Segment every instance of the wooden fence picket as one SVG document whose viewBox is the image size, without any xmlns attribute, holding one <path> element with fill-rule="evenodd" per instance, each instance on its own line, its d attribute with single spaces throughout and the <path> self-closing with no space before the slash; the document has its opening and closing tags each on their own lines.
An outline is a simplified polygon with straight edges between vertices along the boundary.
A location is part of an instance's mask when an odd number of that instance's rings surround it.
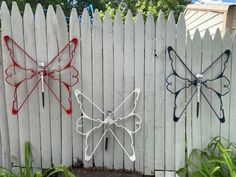
<svg viewBox="0 0 236 177">
<path fill-rule="evenodd" d="M 206 147 L 208 143 L 211 138 L 211 121 L 212 113 L 213 113 L 209 106 L 209 105 L 202 95 L 201 100 L 201 108 L 202 112 L 201 116 L 202 122 L 201 120 L 202 134 L 202 147 Z M 212 55 L 212 41 L 211 36 L 208 30 L 207 29 L 202 40 L 202 71 L 203 71 L 213 62 Z M 207 73 L 202 76 L 206 79 L 211 79 L 212 75 L 212 69 L 211 67 Z M 212 103 L 211 92 L 208 92 L 203 86 L 203 92 L 206 92 L 205 96 L 206 96 L 208 100 Z M 209 86 L 211 86 L 210 83 Z"/>
<path fill-rule="evenodd" d="M 154 137 L 155 133 L 154 131 L 155 123 L 154 125 L 155 119 L 155 111 L 154 113 L 155 107 L 155 74 L 155 58 L 154 54 L 155 44 L 155 29 L 154 20 L 152 14 L 149 14 L 146 21 L 145 28 L 146 29 L 145 34 L 145 71 L 144 77 L 145 81 L 144 94 L 145 106 L 144 119 L 143 124 L 145 128 L 145 139 L 144 143 L 145 145 L 144 150 L 145 148 L 144 157 L 145 164 L 144 167 L 144 174 L 149 175 L 154 175 L 154 153 L 155 155 L 154 146 Z"/>
<path fill-rule="evenodd" d="M 110 111 L 113 111 L 114 107 L 114 88 L 113 84 L 114 70 L 113 71 L 114 65 L 114 61 L 113 56 L 114 58 L 113 47 L 113 28 L 111 18 L 108 12 L 109 11 L 106 11 L 103 24 L 103 86 L 104 112 L 107 113 Z M 114 140 L 113 135 L 109 132 L 107 132 L 108 140 L 107 146 L 107 150 L 106 151 L 104 147 L 104 167 L 112 169 L 113 167 L 114 159 L 113 148 L 113 144 Z"/>
<path fill-rule="evenodd" d="M 213 50 L 212 56 L 213 60 L 217 58 L 222 52 L 222 40 L 221 35 L 219 30 L 217 30 L 213 40 L 213 42 L 212 46 Z M 218 119 L 213 115 L 211 121 L 211 137 L 215 137 L 220 135 L 220 123 Z M 219 72 L 221 69 L 221 65 L 217 65 L 219 66 L 214 67 L 212 71 L 212 75 L 219 73 Z M 217 107 L 215 108 L 219 107 L 219 106 L 217 102 L 217 97 L 212 97 L 212 103 L 213 107 Z M 216 88 L 214 89 L 219 89 L 221 88 L 221 84 L 219 83 L 213 83 L 212 87 Z M 220 112 L 219 108 L 217 110 L 218 115 Z"/>
<path fill-rule="evenodd" d="M 58 5 L 56 10 L 57 24 L 57 37 L 59 49 L 59 51 L 64 50 L 60 55 L 59 57 L 60 61 L 60 66 L 61 68 L 65 67 L 68 62 L 69 62 L 70 56 L 70 48 L 64 48 L 68 43 L 69 42 L 68 35 L 68 28 L 66 19 L 63 11 L 61 7 L 61 6 Z M 67 165 L 70 166 L 72 165 L 72 134 L 71 123 L 72 125 L 71 115 L 69 115 L 63 110 L 62 109 L 61 114 L 62 132 L 62 163 Z M 67 90 L 63 88 L 60 93 L 62 105 L 63 103 L 67 109 L 69 105 L 69 104 L 67 100 L 68 98 L 68 94 Z M 73 82 L 71 80 L 71 72 L 65 72 L 60 75 L 62 80 L 68 81 L 69 83 Z M 65 87 L 62 84 L 61 87 Z"/>
<path fill-rule="evenodd" d="M 230 118 L 231 120 L 230 113 L 230 104 L 231 92 L 228 93 L 228 94 L 223 97 L 222 98 L 224 109 L 225 115 L 225 119 L 226 119 L 224 124 L 221 124 L 221 136 L 227 139 L 227 140 L 229 139 L 230 127 Z M 223 52 L 228 49 L 231 51 L 232 51 L 232 40 L 231 35 L 229 30 L 227 29 L 225 32 L 224 37 L 223 35 L 222 46 Z M 232 57 L 232 53 L 229 58 L 229 60 L 226 67 L 228 67 L 227 68 L 224 73 L 225 76 L 230 79 L 231 77 L 231 71 Z M 223 87 L 225 86 L 221 85 L 222 89 L 224 89 Z M 225 55 L 224 57 L 226 57 Z M 234 109 L 233 107 L 232 109 Z M 222 64 L 223 66 L 223 63 Z"/>
<path fill-rule="evenodd" d="M 51 127 L 52 157 L 52 161 L 53 165 L 57 165 L 61 164 L 62 160 L 62 155 L 61 157 L 62 151 L 62 143 L 61 139 L 62 135 L 61 128 L 61 119 L 60 108 L 59 104 L 57 104 L 55 99 L 53 95 L 49 94 L 50 109 L 54 111 L 50 111 Z M 47 12 L 46 16 L 47 34 L 47 50 L 48 58 L 49 62 L 56 56 L 59 50 L 58 48 L 57 29 L 57 20 L 55 12 L 52 6 L 50 5 Z M 60 85 L 58 81 L 50 81 L 49 79 L 49 84 L 54 92 L 58 95 L 60 95 Z M 59 69 L 58 67 L 59 61 L 57 61 L 52 65 L 50 69 Z"/>
<path fill-rule="evenodd" d="M 174 102 L 174 98 L 173 94 L 168 91 L 166 91 L 165 106 L 166 104 L 165 115 L 165 163 L 166 165 L 165 170 L 174 170 L 175 166 L 175 124 L 173 121 L 173 112 Z M 176 34 L 176 26 L 174 16 L 172 12 L 169 15 L 167 22 L 166 33 L 166 48 L 171 45 L 174 50 L 175 48 L 175 39 L 174 41 Z M 166 51 L 166 76 L 168 76 L 172 71 L 171 67 L 171 63 L 168 55 Z"/>
<path fill-rule="evenodd" d="M 156 66 L 155 70 L 155 93 L 159 93 L 155 95 L 155 112 L 162 116 L 155 116 L 155 153 L 156 151 L 155 158 L 155 170 L 164 170 L 165 168 L 165 137 L 164 139 L 165 133 L 165 127 L 164 129 L 165 123 L 165 95 L 166 89 L 165 85 L 166 85 L 165 65 L 166 61 L 165 56 L 166 49 L 165 45 L 166 39 L 166 21 L 165 21 L 163 12 L 161 11 L 159 14 L 158 19 L 156 25 L 156 51 L 155 62 Z"/>
<path fill-rule="evenodd" d="M 81 115 L 81 110 L 77 107 L 79 107 L 78 103 L 74 95 L 74 90 L 76 89 L 80 89 L 80 91 L 82 87 L 81 76 L 81 48 L 80 31 L 80 26 L 77 11 L 76 13 L 76 9 L 72 9 L 70 17 L 70 40 L 75 37 L 78 39 L 78 47 L 74 56 L 74 58 L 72 64 L 78 69 L 79 73 L 79 83 L 76 84 L 72 90 L 72 110 L 73 108 L 72 117 L 72 126 L 73 138 L 72 143 L 73 141 L 73 148 L 72 146 L 73 152 L 73 164 L 75 167 L 79 165 L 78 163 L 83 159 L 83 136 L 76 131 L 76 122 L 80 115 Z"/>
<path fill-rule="evenodd" d="M 40 128 L 40 120 L 39 105 L 38 88 L 36 88 L 34 92 L 28 101 L 29 111 L 29 117 L 30 137 L 32 154 L 34 154 L 34 159 L 32 163 L 32 167 L 37 167 L 41 166 L 41 155 Z M 26 5 L 23 17 L 24 31 L 24 45 L 25 49 L 29 55 L 35 59 L 37 58 L 36 55 L 36 51 L 35 30 L 35 22 L 33 13 L 31 8 L 29 4 L 26 4 Z M 37 80 L 35 79 L 31 81 L 33 82 L 29 82 L 27 83 L 28 93 L 26 94 L 29 94 L 31 89 L 37 84 Z M 25 61 L 26 63 L 26 67 L 29 68 L 34 68 L 36 69 L 35 63 L 31 62 L 27 57 Z"/>
<path fill-rule="evenodd" d="M 175 170 L 177 170 L 185 165 L 185 152 L 182 150 L 185 149 L 185 116 L 182 116 L 175 125 Z M 176 29 L 176 36 L 177 34 L 176 41 L 176 51 L 181 59 L 186 63 L 186 51 L 185 53 L 186 47 L 185 45 L 186 41 L 186 26 L 183 14 L 181 13 L 179 17 Z M 184 108 L 186 104 L 185 95 L 186 90 L 183 90 L 179 95 L 178 102 L 177 100 L 177 105 L 182 109 L 182 105 Z M 184 76 L 186 75 L 186 70 L 176 57 L 176 71 L 179 75 Z M 176 89 L 181 88 L 181 87 L 183 83 L 179 82 L 178 84 L 176 81 Z"/>
<path fill-rule="evenodd" d="M 43 107 L 42 103 L 41 86 L 40 84 L 38 85 L 39 91 L 38 93 L 39 97 L 39 105 L 40 117 L 41 137 L 41 149 L 42 153 L 41 154 L 42 162 L 42 166 L 43 168 L 47 168 L 51 167 L 51 133 L 50 129 L 51 129 L 50 125 L 51 125 L 50 117 L 49 90 L 46 86 L 45 89 L 44 97 L 45 101 L 45 107 Z M 48 63 L 47 43 L 46 28 L 46 21 L 43 9 L 41 5 L 42 4 L 38 4 L 36 9 L 35 16 L 35 31 L 36 47 L 36 51 L 37 61 L 40 62 Z M 45 78 L 45 81 L 48 82 L 48 78 Z"/>
<path fill-rule="evenodd" d="M 82 92 L 90 99 L 92 99 L 92 86 L 91 88 L 92 82 L 92 56 L 91 51 L 92 53 L 91 44 L 92 46 L 91 37 L 91 22 L 89 16 L 89 15 L 86 9 L 85 8 L 82 15 L 81 28 L 81 44 L 80 42 L 82 52 L 81 55 L 82 62 L 80 63 L 82 64 L 81 71 L 81 76 L 82 88 Z M 90 115 L 92 114 L 92 105 L 87 103 L 88 102 L 83 102 L 84 112 Z M 92 123 L 86 122 L 87 123 L 83 125 L 84 130 L 88 130 L 92 128 Z M 90 167 L 93 165 L 92 160 L 92 158 L 89 162 L 85 161 L 84 162 L 84 166 L 86 167 Z M 88 145 L 89 147 L 93 147 L 91 136 L 89 140 L 88 138 Z M 85 145 L 86 144 L 83 144 L 83 150 Z"/>
<path fill-rule="evenodd" d="M 124 48 L 124 44 L 123 23 L 119 12 L 117 12 L 115 17 L 114 26 L 114 42 L 115 40 L 114 44 L 114 77 L 114 108 L 116 108 L 124 99 Z M 114 148 L 114 168 L 117 169 L 122 169 L 123 167 L 123 163 L 124 155 L 123 151 L 115 139 Z M 124 146 L 123 130 L 114 129 L 114 132 L 119 140 Z M 123 117 L 124 115 L 124 108 L 123 106 L 114 114 L 114 118 L 119 117 Z M 125 49 L 129 51 L 129 48 Z"/>
<path fill-rule="evenodd" d="M 124 72 L 123 70 L 124 78 L 124 88 L 123 92 L 124 100 L 134 89 L 134 73 L 135 75 L 134 66 L 134 23 L 132 19 L 132 15 L 131 11 L 128 11 L 126 18 L 124 29 Z M 124 104 L 124 116 L 126 116 L 131 112 L 133 104 L 132 103 L 134 98 L 132 95 L 132 99 L 128 99 Z M 128 158 L 126 154 L 124 154 L 124 168 L 125 168 L 129 170 L 133 170 L 134 165 L 132 161 Z M 124 146 L 131 155 L 132 152 L 130 148 L 130 138 L 126 132 L 124 130 Z M 124 126 L 132 129 L 134 126 L 134 121 L 124 121 Z M 113 145 L 118 145 L 117 143 Z"/>
<path fill-rule="evenodd" d="M 5 92 L 6 108 L 8 123 L 9 130 L 10 148 L 11 156 L 13 156 L 20 160 L 20 153 L 19 134 L 19 129 L 17 116 L 12 115 L 12 102 L 14 90 L 9 84 L 5 84 Z M 3 55 L 2 53 L 3 58 L 2 63 L 3 61 L 3 70 L 4 70 L 11 64 L 11 60 L 5 43 L 4 40 L 4 36 L 7 35 L 11 36 L 11 19 L 9 10 L 5 2 L 3 0 L 1 7 L 1 18 L 2 42 L 2 49 Z M 10 156 L 9 159 L 11 158 Z M 15 165 L 17 164 L 12 164 Z"/>
<path fill-rule="evenodd" d="M 97 104 L 102 110 L 103 108 L 103 95 L 102 97 L 103 87 L 102 85 L 103 81 L 103 64 L 102 60 L 103 54 L 102 56 L 103 42 L 102 23 L 99 14 L 98 10 L 96 10 L 94 14 L 93 28 L 92 31 L 92 58 L 93 66 L 92 70 L 93 74 L 93 102 Z M 96 166 L 101 167 L 103 166 L 104 158 L 104 148 L 103 144 L 104 142 L 103 139 L 101 143 L 99 146 L 96 151 L 94 155 L 94 162 Z M 99 129 L 99 131 L 98 129 L 94 135 L 93 144 L 93 149 L 96 146 L 103 134 L 103 128 Z M 103 118 L 103 114 L 99 111 L 97 109 L 93 109 L 93 116 L 97 118 L 102 120 Z"/>
<path fill-rule="evenodd" d="M 135 42 L 134 46 L 135 52 L 135 88 L 140 88 L 141 92 L 140 91 L 140 96 L 136 112 L 144 121 L 144 92 L 145 94 L 144 85 L 144 59 L 145 55 L 144 46 L 145 35 L 144 28 L 145 30 L 144 24 L 144 20 L 142 14 L 139 12 L 137 16 L 137 20 L 135 24 Z M 144 141 L 145 136 L 144 131 L 144 124 L 143 122 L 140 130 L 135 136 L 135 149 L 136 153 L 135 170 L 136 171 L 143 173 L 144 169 L 143 167 L 145 162 L 144 161 L 144 157 L 143 155 L 145 150 L 144 149 L 145 146 Z"/>
</svg>

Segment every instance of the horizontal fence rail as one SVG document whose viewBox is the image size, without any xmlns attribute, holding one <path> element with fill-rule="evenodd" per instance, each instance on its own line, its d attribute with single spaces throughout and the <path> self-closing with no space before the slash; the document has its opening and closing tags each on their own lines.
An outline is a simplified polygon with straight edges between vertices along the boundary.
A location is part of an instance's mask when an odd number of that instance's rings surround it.
<svg viewBox="0 0 236 177">
<path fill-rule="evenodd" d="M 177 170 L 185 165 L 185 156 L 190 154 L 193 148 L 205 148 L 211 137 L 220 135 L 236 143 L 236 130 L 234 126 L 236 122 L 236 113 L 235 109 L 236 103 L 236 62 L 235 58 L 236 52 L 236 38 L 227 31 L 222 37 L 218 29 L 212 39 L 208 29 L 202 39 L 197 29 L 192 39 L 187 31 L 183 14 L 180 15 L 177 24 L 172 12 L 166 21 L 161 11 L 156 22 L 150 13 L 145 21 L 139 12 L 135 18 L 128 12 L 124 21 L 118 11 L 113 21 L 107 11 L 102 21 L 97 10 L 93 13 L 93 21 L 91 22 L 88 12 L 84 10 L 80 21 L 75 9 L 72 9 L 68 24 L 60 6 L 56 6 L 56 12 L 51 5 L 45 13 L 42 7 L 39 3 L 34 14 L 28 3 L 22 16 L 15 2 L 10 12 L 5 2 L 1 4 L 1 39 L 0 62 L 0 154 L 0 165 L 11 167 L 11 157 L 17 158 L 24 166 L 24 143 L 29 140 L 32 146 L 33 162 L 33 167 L 40 168 L 48 168 L 54 165 L 62 164 L 76 167 L 82 165 L 87 168 L 91 167 L 115 169 L 133 171 L 148 175 L 155 175 L 159 177 L 174 177 Z M 22 48 L 39 61 L 49 62 L 73 37 L 79 38 L 79 42 L 72 65 L 79 71 L 79 82 L 72 89 L 72 101 L 73 111 L 72 115 L 67 115 L 56 101 L 52 95 L 45 91 L 45 105 L 43 109 L 41 94 L 38 87 L 17 115 L 11 113 L 12 102 L 14 89 L 6 84 L 4 71 L 11 62 L 6 46 L 3 39 L 5 35 L 11 36 Z M 173 122 L 174 95 L 166 90 L 166 77 L 172 72 L 170 60 L 166 48 L 172 46 L 190 69 L 196 74 L 208 65 L 226 49 L 232 50 L 225 74 L 231 80 L 231 90 L 223 99 L 226 121 L 221 125 L 206 101 L 202 99 L 199 118 L 196 117 L 196 101 L 195 97 L 189 104 L 185 113 L 177 123 Z M 113 137 L 109 135 L 108 148 L 106 152 L 101 144 L 90 161 L 84 161 L 85 138 L 76 132 L 76 122 L 82 114 L 73 92 L 77 89 L 81 90 L 84 94 L 106 112 L 114 110 L 136 87 L 141 89 L 140 98 L 135 112 L 143 118 L 142 127 L 134 136 L 134 144 L 136 155 L 136 162 L 131 162 Z M 67 93 L 58 82 L 49 82 L 51 86 L 60 96 L 61 101 L 66 99 Z M 33 83 L 30 82 L 22 89 L 17 92 L 17 102 L 22 101 L 29 93 Z M 14 56 L 20 64 L 26 67 L 32 67 L 23 54 L 15 49 Z M 95 147 L 103 133 L 103 128 L 95 133 L 88 142 L 89 147 Z M 129 138 L 124 131 L 116 131 L 117 136 L 125 147 L 129 147 Z M 129 114 L 131 104 L 125 103 L 114 116 L 124 116 Z M 102 119 L 102 114 L 85 103 L 84 108 L 94 117 Z M 183 97 L 178 100 L 178 104 L 185 105 L 193 90 L 187 88 Z M 177 72 L 187 77 L 189 73 L 185 71 L 177 61 L 175 67 Z M 219 111 L 216 97 L 208 95 L 211 104 Z M 210 71 L 209 79 L 213 76 L 215 72 L 221 70 L 221 64 Z M 71 82 L 70 75 L 61 75 L 61 79 Z M 128 127 L 133 127 L 135 121 L 122 123 Z M 83 128 L 88 129 L 94 127 L 92 123 L 86 123 Z M 222 85 L 218 84 L 213 87 L 221 89 Z M 68 50 L 62 55 L 69 55 L 70 51 Z M 16 73 L 21 77 L 26 73 Z M 181 83 L 177 82 L 175 87 L 179 87 Z"/>
</svg>

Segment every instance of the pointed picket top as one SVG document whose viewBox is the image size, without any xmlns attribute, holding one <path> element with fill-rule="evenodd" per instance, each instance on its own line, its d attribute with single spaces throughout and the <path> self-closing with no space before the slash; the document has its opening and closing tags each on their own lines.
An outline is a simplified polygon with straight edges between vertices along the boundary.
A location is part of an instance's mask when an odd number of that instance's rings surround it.
<svg viewBox="0 0 236 177">
<path fill-rule="evenodd" d="M 49 5 L 48 8 L 46 16 L 47 25 L 52 25 L 55 27 L 57 26 L 55 26 L 54 25 L 56 25 L 56 15 L 54 9 L 52 5 Z"/>
<path fill-rule="evenodd" d="M 10 35 L 11 31 L 10 29 L 6 30 L 3 30 L 7 27 L 8 27 L 12 26 L 9 24 L 11 23 L 10 18 L 10 12 L 8 7 L 5 1 L 2 1 L 1 7 L 0 11 L 1 9 L 1 16 L 2 32 L 2 37 L 5 35 Z M 3 25 L 5 25 L 5 28 L 3 28 Z"/>
<path fill-rule="evenodd" d="M 193 41 L 197 41 L 196 40 L 198 41 L 202 39 L 201 38 L 200 34 L 199 29 L 196 29 L 196 30 L 194 34 Z"/>
<path fill-rule="evenodd" d="M 122 21 L 121 16 L 119 11 L 116 11 L 114 23 L 114 29 L 117 25 L 118 26 L 122 25 Z"/>
<path fill-rule="evenodd" d="M 103 22 L 104 26 L 112 26 L 112 21 L 110 15 L 108 11 L 105 12 L 104 21 Z"/>
<path fill-rule="evenodd" d="M 131 10 L 128 10 L 128 12 L 125 19 L 125 26 L 128 26 L 133 25 L 134 22 L 133 21 L 132 16 L 133 18 Z"/>
<path fill-rule="evenodd" d="M 191 36 L 189 31 L 187 31 L 187 41 L 192 41 Z"/>
<path fill-rule="evenodd" d="M 139 26 L 140 25 L 144 24 L 144 21 L 142 13 L 139 11 L 138 12 L 138 13 L 136 17 L 136 21 L 135 25 Z"/>
<path fill-rule="evenodd" d="M 12 3 L 12 16 L 14 13 L 14 15 L 18 16 L 22 17 L 21 16 L 17 3 L 15 1 L 13 2 Z"/>
<path fill-rule="evenodd" d="M 207 29 L 204 34 L 203 39 L 203 43 L 208 43 L 206 44 L 212 43 L 212 40 L 209 30 Z"/>
<path fill-rule="evenodd" d="M 175 24 L 175 18 L 174 18 L 174 14 L 173 11 L 172 11 L 169 13 L 168 20 L 167 20 L 167 26 L 170 26 L 171 27 L 173 24 Z M 170 25 L 172 25 L 170 26 Z"/>
<path fill-rule="evenodd" d="M 37 21 L 41 21 L 42 20 L 44 24 L 45 22 L 45 17 L 43 9 L 41 4 L 38 4 L 36 8 L 35 17 L 35 18 Z"/>
<path fill-rule="evenodd" d="M 218 27 L 217 29 L 213 40 L 215 44 L 216 40 L 217 42 L 221 40 L 222 40 L 221 32 L 220 31 Z"/>
<path fill-rule="evenodd" d="M 98 9 L 96 9 L 93 15 L 93 25 L 96 25 L 94 26 L 98 25 L 98 26 L 102 25 L 102 21 L 100 17 Z"/>
<path fill-rule="evenodd" d="M 185 14 L 181 13 L 178 19 L 177 28 L 178 30 L 178 28 L 185 29 L 186 32 L 186 25 L 184 15 Z M 185 33 L 184 30 L 183 33 Z"/>
<path fill-rule="evenodd" d="M 12 4 L 11 16 L 12 22 L 12 28 L 16 27 L 13 25 L 18 25 L 22 24 L 22 17 L 17 4 L 18 3 L 14 2 Z"/>
<path fill-rule="evenodd" d="M 152 14 L 153 13 L 149 13 L 146 20 L 146 24 L 147 26 L 150 25 L 154 26 L 154 18 Z"/>
<path fill-rule="evenodd" d="M 3 14 L 6 15 L 10 16 L 10 13 L 7 5 L 5 1 L 2 1 L 1 7 L 0 11 L 1 9 L 1 16 L 3 16 Z"/>
<path fill-rule="evenodd" d="M 68 31 L 67 22 L 63 11 L 60 5 L 58 5 L 56 6 L 56 10 L 57 24 L 58 22 L 57 26 L 61 29 L 59 30 L 62 31 L 66 33 L 68 33 Z"/>
<path fill-rule="evenodd" d="M 78 39 L 79 40 L 80 40 L 79 37 L 80 29 L 79 19 L 78 16 L 77 11 L 74 7 L 71 11 L 70 18 L 70 23 L 69 21 L 70 27 L 70 39 L 75 38 L 73 37 L 77 37 Z"/>
<path fill-rule="evenodd" d="M 224 34 L 223 39 L 224 43 L 226 43 L 226 41 L 230 42 L 231 40 L 231 35 L 229 29 L 227 28 Z"/>
<path fill-rule="evenodd" d="M 161 24 L 165 21 L 164 16 L 164 14 L 162 10 L 160 10 L 158 16 L 157 23 Z"/>
<path fill-rule="evenodd" d="M 86 8 L 84 8 L 82 15 L 82 20 L 81 21 L 82 25 L 86 24 L 90 24 L 90 18 L 88 12 Z"/>
<path fill-rule="evenodd" d="M 26 3 L 23 15 L 23 19 L 26 19 L 34 17 L 33 16 L 33 12 L 31 7 L 29 3 Z"/>
</svg>

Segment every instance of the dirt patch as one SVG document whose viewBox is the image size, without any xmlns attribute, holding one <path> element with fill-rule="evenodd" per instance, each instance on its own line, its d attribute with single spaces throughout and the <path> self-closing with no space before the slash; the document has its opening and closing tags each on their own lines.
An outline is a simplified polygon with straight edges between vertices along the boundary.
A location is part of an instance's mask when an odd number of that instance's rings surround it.
<svg viewBox="0 0 236 177">
<path fill-rule="evenodd" d="M 134 174 L 130 172 L 120 172 L 119 170 L 119 172 L 107 170 L 104 171 L 104 170 L 85 169 L 83 168 L 75 168 L 77 169 L 72 169 L 72 171 L 76 176 L 77 177 L 143 177 L 143 175 Z M 60 177 L 62 177 L 61 175 Z"/>
</svg>

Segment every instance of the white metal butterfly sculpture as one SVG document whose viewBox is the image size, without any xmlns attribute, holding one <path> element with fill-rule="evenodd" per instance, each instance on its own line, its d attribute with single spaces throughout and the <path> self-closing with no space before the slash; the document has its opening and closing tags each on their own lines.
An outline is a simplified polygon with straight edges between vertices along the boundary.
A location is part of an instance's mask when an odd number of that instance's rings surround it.
<svg viewBox="0 0 236 177">
<path fill-rule="evenodd" d="M 131 92 L 129 96 L 113 111 L 109 111 L 106 113 L 101 109 L 87 97 L 79 90 L 75 90 L 75 95 L 79 104 L 82 115 L 76 122 L 77 127 L 76 130 L 80 134 L 85 136 L 85 147 L 84 156 L 86 161 L 90 160 L 101 143 L 104 137 L 106 137 L 105 141 L 105 148 L 107 148 L 107 142 L 108 138 L 107 136 L 109 132 L 111 133 L 127 156 L 128 156 L 131 161 L 135 161 L 136 159 L 135 151 L 134 146 L 133 134 L 140 130 L 141 126 L 142 120 L 135 112 L 137 105 L 140 93 L 140 89 L 136 88 L 135 90 Z M 118 129 L 123 130 L 128 137 L 130 137 L 130 143 L 127 150 L 121 142 L 113 129 Z M 94 118 L 88 115 L 92 113 L 86 113 L 85 108 L 85 102 L 92 104 L 93 108 L 99 111 L 99 112 L 102 117 L 98 118 Z M 121 107 L 130 102 L 132 102 L 131 110 L 129 114 L 122 117 L 117 116 L 115 119 L 115 117 Z M 98 142 L 94 146 L 93 150 L 89 150 L 93 147 L 89 147 L 88 142 L 90 136 L 92 139 L 92 135 L 97 133 L 97 131 L 103 131 L 101 137 L 99 136 Z M 93 127 L 88 130 L 84 129 L 86 122 L 87 121 L 93 124 Z M 135 123 L 131 125 L 133 127 L 124 126 L 126 121 L 131 121 Z"/>
</svg>

